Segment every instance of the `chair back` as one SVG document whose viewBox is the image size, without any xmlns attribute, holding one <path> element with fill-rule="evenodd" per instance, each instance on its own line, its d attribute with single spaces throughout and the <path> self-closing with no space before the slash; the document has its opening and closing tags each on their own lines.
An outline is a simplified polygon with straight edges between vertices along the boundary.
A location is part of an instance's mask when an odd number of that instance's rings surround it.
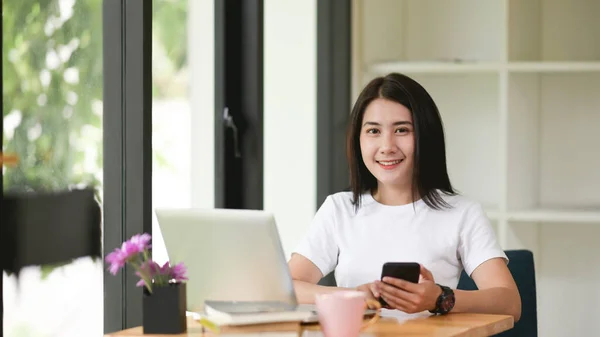
<svg viewBox="0 0 600 337">
<path fill-rule="evenodd" d="M 527 336 L 538 337 L 537 314 L 536 281 L 533 254 L 530 250 L 507 250 L 505 252 L 509 260 L 508 267 L 516 283 L 521 297 L 522 305 L 522 312 L 520 320 L 514 326 L 514 328 L 497 335 L 499 337 L 508 337 Z M 473 280 L 463 271 L 457 288 L 463 290 L 476 290 L 478 289 Z"/>
</svg>

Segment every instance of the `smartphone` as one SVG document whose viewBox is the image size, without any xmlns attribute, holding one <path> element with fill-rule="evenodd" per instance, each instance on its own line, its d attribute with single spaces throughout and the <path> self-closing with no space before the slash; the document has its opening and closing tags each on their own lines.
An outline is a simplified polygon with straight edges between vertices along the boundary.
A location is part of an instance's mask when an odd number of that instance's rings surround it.
<svg viewBox="0 0 600 337">
<path fill-rule="evenodd" d="M 385 277 L 391 277 L 400 279 L 408 281 L 414 283 L 418 283 L 420 274 L 420 264 L 413 262 L 387 262 L 382 266 L 381 281 Z M 388 307 L 388 305 L 382 297 L 378 298 L 383 307 Z"/>
</svg>

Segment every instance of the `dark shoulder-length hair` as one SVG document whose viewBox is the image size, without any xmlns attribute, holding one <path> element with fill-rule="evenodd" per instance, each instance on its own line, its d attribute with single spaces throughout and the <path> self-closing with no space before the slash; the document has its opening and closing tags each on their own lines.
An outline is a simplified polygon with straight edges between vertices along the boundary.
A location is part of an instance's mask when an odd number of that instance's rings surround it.
<svg viewBox="0 0 600 337">
<path fill-rule="evenodd" d="M 353 195 L 353 204 L 357 210 L 360 206 L 360 195 L 366 192 L 373 193 L 377 188 L 377 180 L 366 167 L 362 159 L 360 144 L 361 125 L 366 108 L 374 99 L 381 98 L 402 104 L 411 112 L 413 120 L 415 145 L 412 184 L 413 203 L 418 194 L 428 206 L 434 209 L 439 209 L 450 207 L 441 196 L 438 191 L 448 195 L 455 195 L 456 191 L 452 187 L 447 171 L 446 162 L 444 134 L 442 122 L 438 109 L 433 99 L 420 84 L 406 75 L 396 73 L 392 73 L 386 76 L 373 79 L 361 92 L 352 110 L 351 117 L 347 132 L 347 156 L 350 172 L 351 188 Z"/>
</svg>

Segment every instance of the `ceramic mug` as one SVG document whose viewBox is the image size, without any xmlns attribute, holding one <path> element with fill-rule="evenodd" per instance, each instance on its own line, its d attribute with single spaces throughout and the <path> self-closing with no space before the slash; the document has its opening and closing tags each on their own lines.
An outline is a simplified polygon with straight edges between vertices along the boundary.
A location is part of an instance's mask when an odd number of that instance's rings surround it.
<svg viewBox="0 0 600 337">
<path fill-rule="evenodd" d="M 363 292 L 348 290 L 325 294 L 320 294 L 316 295 L 315 302 L 321 328 L 325 337 L 357 337 L 361 331 L 376 322 L 379 318 L 380 314 L 381 304 L 377 301 L 367 299 Z M 367 322 L 363 324 L 364 311 L 370 307 L 378 309 L 374 316 Z"/>
</svg>

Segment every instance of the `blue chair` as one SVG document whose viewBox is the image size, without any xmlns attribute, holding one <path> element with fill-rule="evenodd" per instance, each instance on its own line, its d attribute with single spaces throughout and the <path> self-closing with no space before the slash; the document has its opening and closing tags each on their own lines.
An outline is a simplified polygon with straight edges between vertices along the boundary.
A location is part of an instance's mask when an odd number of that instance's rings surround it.
<svg viewBox="0 0 600 337">
<path fill-rule="evenodd" d="M 514 337 L 521 336 L 538 337 L 536 286 L 534 262 L 532 252 L 528 250 L 508 250 L 505 252 L 509 260 L 508 267 L 515 281 L 521 295 L 522 307 L 522 312 L 520 320 L 515 325 L 513 329 L 504 332 L 497 335 L 499 337 Z M 463 290 L 476 290 L 478 289 L 473 280 L 463 271 L 457 288 Z"/>
<path fill-rule="evenodd" d="M 332 272 L 322 278 L 318 283 L 319 285 L 326 286 L 336 287 L 337 285 L 337 283 L 335 277 L 334 272 Z"/>
</svg>

